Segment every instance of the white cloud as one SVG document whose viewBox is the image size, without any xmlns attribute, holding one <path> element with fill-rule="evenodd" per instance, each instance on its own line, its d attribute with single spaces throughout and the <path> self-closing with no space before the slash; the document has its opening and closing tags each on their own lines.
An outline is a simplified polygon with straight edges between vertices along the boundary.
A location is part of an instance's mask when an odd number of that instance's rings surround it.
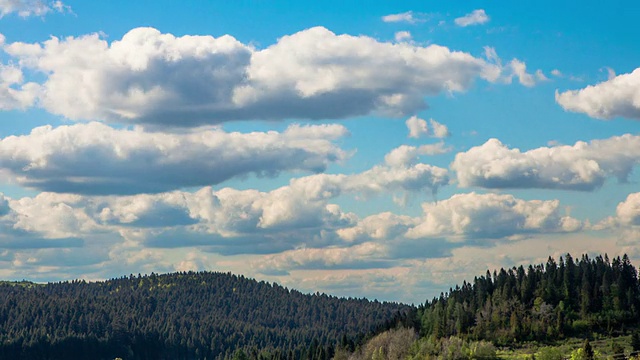
<svg viewBox="0 0 640 360">
<path fill-rule="evenodd" d="M 640 226 L 640 193 L 633 193 L 628 195 L 626 199 L 617 206 L 616 211 L 617 218 L 620 223 L 625 225 Z"/>
<path fill-rule="evenodd" d="M 9 249 L 12 253 L 16 252 L 49 248 L 78 248 L 84 246 L 83 235 L 100 233 L 101 227 L 85 214 L 83 209 L 79 209 L 81 200 L 79 197 L 67 196 L 66 200 L 73 205 L 69 206 L 65 203 L 53 201 L 48 194 L 41 194 L 34 198 L 28 198 L 16 200 L 7 197 L 0 193 L 0 250 Z"/>
<path fill-rule="evenodd" d="M 445 47 L 434 45 L 423 47 L 405 43 L 385 43 L 366 36 L 336 35 L 321 26 L 282 37 L 277 43 L 262 50 L 257 50 L 230 37 L 192 36 L 176 37 L 151 28 L 137 28 L 130 31 L 120 40 L 109 43 L 96 34 L 63 39 L 53 38 L 40 44 L 15 43 L 5 44 L 4 48 L 22 67 L 42 72 L 47 76 L 39 104 L 51 112 L 75 120 L 96 120 L 164 126 L 191 126 L 243 119 L 275 119 L 297 118 L 314 119 L 339 118 L 377 113 L 398 117 L 425 108 L 424 97 L 445 92 L 459 92 L 467 90 L 476 78 L 498 81 L 502 68 L 466 53 L 452 51 Z"/>
<path fill-rule="evenodd" d="M 450 133 L 447 126 L 438 122 L 434 119 L 430 119 L 430 124 L 432 129 L 433 137 L 440 138 L 445 138 L 450 136 Z"/>
<path fill-rule="evenodd" d="M 427 122 L 423 119 L 417 117 L 417 116 L 413 116 L 406 120 L 406 125 L 409 130 L 409 138 L 419 138 L 423 136 L 428 134 L 428 129 Z"/>
<path fill-rule="evenodd" d="M 0 0 L 0 18 L 12 13 L 17 13 L 20 17 L 39 16 L 43 16 L 53 11 L 60 12 L 70 11 L 69 7 L 60 1 L 29 0 Z"/>
<path fill-rule="evenodd" d="M 416 225 L 420 220 L 407 216 L 394 214 L 389 212 L 386 212 L 369 216 L 359 221 L 355 226 L 338 229 L 337 233 L 341 238 L 349 243 L 360 243 L 372 240 L 383 241 L 387 241 L 395 239 L 404 235 L 408 229 Z"/>
<path fill-rule="evenodd" d="M 526 72 L 526 63 L 522 62 L 517 59 L 513 59 L 509 64 L 513 73 L 518 79 L 521 84 L 528 87 L 531 87 L 535 85 L 535 81 L 534 76 Z"/>
<path fill-rule="evenodd" d="M 451 167 L 456 173 L 459 184 L 463 187 L 477 186 L 485 188 L 503 189 L 508 188 L 540 188 L 591 191 L 600 187 L 608 177 L 615 177 L 620 181 L 624 182 L 639 161 L 637 155 L 640 151 L 640 136 L 627 134 L 602 140 L 594 140 L 588 143 L 578 142 L 572 146 L 565 145 L 550 147 L 542 147 L 523 152 L 518 149 L 510 149 L 496 139 L 491 139 L 482 145 L 456 155 Z"/>
<path fill-rule="evenodd" d="M 419 163 L 414 165 L 404 167 L 390 166 L 376 166 L 362 173 L 349 176 L 344 185 L 345 191 L 351 191 L 366 194 L 376 194 L 386 192 L 400 191 L 405 192 L 418 192 L 426 190 L 436 193 L 439 187 L 449 184 L 448 170 L 423 163 Z"/>
<path fill-rule="evenodd" d="M 81 237 L 96 231 L 120 235 L 132 243 L 148 243 L 159 247 L 206 245 L 222 246 L 230 241 L 246 242 L 252 237 L 249 245 L 262 238 L 278 237 L 280 242 L 274 245 L 276 249 L 290 247 L 301 241 L 320 242 L 331 241 L 326 232 L 354 224 L 357 219 L 353 214 L 343 212 L 338 206 L 328 202 L 342 194 L 366 197 L 385 193 L 435 191 L 449 181 L 446 170 L 425 164 L 407 164 L 379 165 L 361 173 L 346 175 L 321 174 L 292 179 L 289 185 L 267 192 L 226 188 L 215 191 L 208 186 L 194 193 L 179 191 L 166 193 L 125 196 L 86 196 L 66 194 L 42 193 L 35 197 L 16 200 L 0 198 L 0 214 L 6 221 L 5 227 L 31 233 L 39 233 L 48 238 Z M 270 245 L 265 242 L 261 251 L 267 251 Z"/>
<path fill-rule="evenodd" d="M 76 120 L 87 119 L 110 120 L 133 122 L 137 119 L 152 117 L 159 123 L 172 121 L 174 126 L 180 126 L 179 121 L 203 123 L 202 117 L 212 113 L 229 111 L 232 88 L 244 79 L 251 56 L 251 49 L 229 36 L 214 38 L 210 36 L 186 36 L 178 38 L 150 28 L 137 28 L 129 32 L 119 41 L 114 41 L 110 45 L 96 34 L 63 39 L 53 38 L 41 44 L 12 43 L 5 46 L 5 51 L 17 58 L 22 66 L 41 71 L 48 76 L 43 86 L 45 90 L 40 102 L 48 111 Z M 175 118 L 182 114 L 190 116 L 184 120 Z"/>
<path fill-rule="evenodd" d="M 283 274 L 295 269 L 313 269 L 342 268 L 354 269 L 355 268 L 365 268 L 388 267 L 389 262 L 387 260 L 388 249 L 382 245 L 370 242 L 348 247 L 308 248 L 297 249 L 285 251 L 280 253 L 266 256 L 258 261 L 253 261 L 252 268 L 261 273 L 278 273 Z"/>
<path fill-rule="evenodd" d="M 0 250 L 7 249 L 0 258 L 8 270 L 1 273 L 5 276 L 27 276 L 32 279 L 70 278 L 103 278 L 123 273 L 215 268 L 278 277 L 279 282 L 304 290 L 308 285 L 300 277 L 317 279 L 319 288 L 335 294 L 342 288 L 350 295 L 363 295 L 375 290 L 378 296 L 388 296 L 392 299 L 406 298 L 436 291 L 453 279 L 448 265 L 452 260 L 460 274 L 483 274 L 486 266 L 497 267 L 569 249 L 558 234 L 553 241 L 542 243 L 513 235 L 542 236 L 546 233 L 565 233 L 579 230 L 582 223 L 570 217 L 561 215 L 558 201 L 521 200 L 510 195 L 463 193 L 440 202 L 424 204 L 424 216 L 413 217 L 386 212 L 359 219 L 326 201 L 339 195 L 346 175 L 335 178 L 313 175 L 292 181 L 290 185 L 268 192 L 228 189 L 214 190 L 207 187 L 193 193 L 177 191 L 163 194 L 124 196 L 85 196 L 43 193 L 33 198 L 14 200 L 0 196 L 0 229 Z M 377 281 L 372 290 L 343 276 L 344 272 Z M 7 241 L 5 230 L 17 224 L 23 236 Z M 427 281 L 411 275 L 427 269 L 431 275 Z M 398 282 L 415 285 L 411 293 L 402 292 Z M 321 278 L 330 278 L 338 281 L 329 287 Z M 505 247 L 511 247 L 508 257 L 504 259 Z M 600 240 L 600 246 L 609 246 Z M 534 246 L 536 251 L 525 250 Z"/>
<path fill-rule="evenodd" d="M 489 61 L 496 64 L 501 65 L 501 60 L 496 51 L 495 48 L 488 46 L 484 46 L 483 48 L 485 52 L 485 56 L 487 59 Z"/>
<path fill-rule="evenodd" d="M 507 247 L 529 248 L 548 233 L 555 233 L 555 242 L 559 242 L 560 235 L 580 230 L 582 225 L 578 220 L 559 214 L 559 201 L 528 201 L 517 199 L 510 195 L 484 194 L 459 194 L 442 202 L 424 205 L 425 216 L 416 218 L 388 213 L 376 214 L 361 220 L 354 226 L 338 229 L 337 234 L 346 242 L 326 247 L 300 248 L 260 257 L 252 261 L 252 270 L 262 274 L 281 276 L 293 276 L 301 271 L 323 271 L 327 274 L 336 274 L 345 269 L 356 272 L 367 269 L 369 273 L 383 269 L 403 268 L 413 272 L 429 267 L 432 271 L 426 271 L 432 275 L 427 278 L 405 276 L 397 280 L 403 282 L 419 279 L 415 285 L 424 292 L 425 282 L 446 283 L 451 280 L 450 271 L 471 271 L 471 277 L 485 272 L 487 266 L 500 266 L 506 262 L 521 261 L 543 253 L 543 260 L 550 254 L 543 251 L 511 251 L 512 258 L 506 260 L 500 249 Z M 502 261 L 486 262 L 469 255 L 475 250 L 485 255 L 502 256 Z M 444 266 L 454 261 L 455 267 Z"/>
<path fill-rule="evenodd" d="M 615 215 L 605 218 L 597 224 L 592 227 L 596 230 L 609 230 L 618 235 L 618 244 L 620 245 L 637 247 L 640 242 L 640 193 L 630 193 L 624 201 L 620 202 L 617 206 Z M 640 255 L 635 249 L 633 252 L 636 256 Z"/>
<path fill-rule="evenodd" d="M 300 170 L 320 173 L 331 163 L 344 159 L 347 155 L 333 141 L 345 135 L 348 131 L 340 125 L 301 126 L 293 125 L 283 132 L 228 133 L 218 129 L 208 129 L 172 134 L 111 128 L 99 122 L 54 128 L 47 126 L 36 128 L 28 135 L 7 137 L 0 140 L 0 168 L 10 173 L 18 184 L 46 191 L 84 193 L 89 194 L 121 194 L 147 192 L 159 192 L 191 186 L 201 186 L 221 183 L 231 178 L 251 174 L 273 176 L 282 171 Z"/>
<path fill-rule="evenodd" d="M 463 27 L 474 25 L 478 25 L 486 23 L 490 20 L 483 9 L 477 9 L 466 15 L 462 17 L 456 18 L 454 21 L 456 25 Z"/>
<path fill-rule="evenodd" d="M 536 69 L 535 76 L 537 81 L 549 81 L 549 78 L 541 71 L 543 70 L 538 69 L 537 71 Z"/>
<path fill-rule="evenodd" d="M 608 80 L 595 85 L 591 85 L 579 90 L 571 90 L 564 92 L 560 92 L 556 91 L 555 99 L 558 104 L 568 111 L 584 113 L 593 118 L 602 119 L 611 119 L 617 117 L 623 117 L 640 120 L 640 67 L 631 73 L 618 75 Z"/>
<path fill-rule="evenodd" d="M 417 22 L 424 22 L 423 16 L 419 14 L 415 14 L 411 11 L 407 11 L 407 12 L 395 14 L 391 14 L 383 16 L 382 19 L 383 21 L 388 23 L 395 22 L 405 22 L 413 24 Z"/>
<path fill-rule="evenodd" d="M 410 32 L 408 31 L 400 31 L 395 33 L 394 37 L 397 42 L 401 42 L 411 40 L 412 36 Z"/>
<path fill-rule="evenodd" d="M 432 130 L 430 132 L 427 123 L 427 121 L 416 116 L 413 116 L 407 119 L 405 123 L 409 131 L 409 138 L 418 138 L 429 135 L 436 138 L 444 138 L 450 136 L 450 134 L 447 126 L 438 122 L 434 119 L 430 119 L 429 121 Z"/>
<path fill-rule="evenodd" d="M 420 155 L 434 155 L 443 154 L 451 151 L 451 148 L 445 147 L 444 143 L 440 142 L 441 143 L 422 145 L 418 147 L 403 145 L 390 151 L 385 157 L 385 163 L 393 167 L 404 167 L 416 164 Z"/>
<path fill-rule="evenodd" d="M 528 87 L 532 87 L 538 82 L 547 81 L 549 80 L 539 68 L 534 74 L 528 73 L 526 63 L 515 58 L 513 59 L 503 68 L 502 64 L 502 60 L 498 55 L 494 47 L 485 46 L 484 49 L 486 59 L 491 63 L 503 69 L 503 72 L 499 80 L 510 85 L 513 81 L 513 78 L 516 77 L 521 85 Z"/>
<path fill-rule="evenodd" d="M 557 69 L 553 69 L 551 72 L 552 75 L 558 77 L 563 77 L 563 73 L 559 70 Z"/>
<path fill-rule="evenodd" d="M 37 83 L 29 82 L 25 83 L 23 73 L 18 67 L 11 65 L 4 65 L 0 63 L 0 110 L 24 109 L 33 105 L 40 91 L 40 87 Z M 0 41 L 0 46 L 2 45 L 2 41 Z"/>
<path fill-rule="evenodd" d="M 483 194 L 470 193 L 466 194 L 457 194 L 448 199 L 434 203 L 427 203 L 423 204 L 424 217 L 418 225 L 407 232 L 407 236 L 413 238 L 446 236 L 452 241 L 463 241 L 469 238 L 486 238 L 497 239 L 519 234 L 558 232 L 569 232 L 579 230 L 582 226 L 579 221 L 568 216 L 562 216 L 559 212 L 559 201 L 521 200 L 507 194 Z"/>
</svg>

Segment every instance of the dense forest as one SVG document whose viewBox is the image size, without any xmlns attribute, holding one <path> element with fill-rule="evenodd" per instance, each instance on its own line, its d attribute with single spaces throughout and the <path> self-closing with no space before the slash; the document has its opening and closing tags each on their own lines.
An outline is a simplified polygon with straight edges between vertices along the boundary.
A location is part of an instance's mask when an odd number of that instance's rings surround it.
<svg viewBox="0 0 640 360">
<path fill-rule="evenodd" d="M 337 347 L 351 350 L 364 336 L 389 328 L 398 318 L 406 317 L 411 308 L 405 305 L 358 299 L 345 299 L 320 294 L 308 295 L 279 286 L 229 274 L 205 272 L 201 273 L 188 272 L 163 275 L 131 276 L 100 282 L 73 281 L 40 285 L 28 282 L 0 282 L 0 359 L 154 359 L 331 359 Z"/>
<path fill-rule="evenodd" d="M 515 267 L 487 273 L 448 291 L 418 307 L 360 299 L 344 299 L 317 293 L 309 294 L 227 273 L 194 272 L 159 275 L 131 276 L 100 282 L 77 281 L 45 284 L 26 282 L 0 282 L 0 359 L 307 359 L 311 360 L 418 359 L 495 359 L 497 349 L 515 348 L 529 342 L 551 345 L 563 341 L 564 347 L 541 347 L 534 351 L 537 359 L 563 359 L 593 352 L 588 341 L 578 347 L 567 345 L 577 339 L 612 338 L 619 335 L 627 340 L 609 342 L 611 354 L 636 353 L 640 352 L 640 285 L 637 272 L 627 256 L 612 258 L 599 256 L 592 259 L 584 254 L 578 261 L 568 254 L 557 261 L 550 257 L 545 264 Z"/>
<path fill-rule="evenodd" d="M 544 341 L 568 337 L 586 337 L 595 332 L 608 335 L 622 334 L 631 327 L 637 327 L 639 323 L 640 289 L 637 272 L 626 255 L 609 260 L 606 255 L 590 259 L 586 254 L 576 261 L 568 254 L 557 262 L 550 256 L 546 264 L 515 267 L 507 270 L 503 269 L 475 278 L 472 283 L 465 282 L 420 307 L 417 320 L 421 335 L 441 338 L 453 335 L 469 339 L 490 341 L 498 345 L 508 345 L 515 342 L 532 341 Z"/>
</svg>

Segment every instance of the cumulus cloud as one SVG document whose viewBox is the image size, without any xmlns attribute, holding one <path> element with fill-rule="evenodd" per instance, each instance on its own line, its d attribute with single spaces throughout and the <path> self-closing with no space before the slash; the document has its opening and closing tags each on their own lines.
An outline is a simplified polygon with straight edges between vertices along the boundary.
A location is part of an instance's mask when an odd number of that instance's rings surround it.
<svg viewBox="0 0 640 360">
<path fill-rule="evenodd" d="M 477 9 L 466 15 L 455 19 L 454 21 L 456 25 L 463 27 L 474 25 L 478 25 L 482 24 L 487 23 L 490 19 L 483 9 Z"/>
<path fill-rule="evenodd" d="M 400 31 L 395 33 L 394 37 L 397 42 L 399 42 L 411 40 L 412 36 L 410 32 L 408 31 Z"/>
<path fill-rule="evenodd" d="M 261 274 L 280 275 L 291 274 L 291 271 L 312 270 L 367 269 L 389 268 L 403 264 L 409 268 L 420 262 L 437 262 L 448 258 L 457 249 L 472 246 L 494 247 L 509 242 L 526 240 L 526 236 L 574 232 L 581 229 L 583 223 L 573 218 L 560 214 L 559 201 L 521 200 L 509 195 L 485 194 L 458 194 L 439 203 L 428 203 L 423 205 L 425 213 L 423 217 L 413 217 L 386 212 L 369 216 L 358 221 L 355 225 L 338 229 L 336 233 L 345 242 L 327 247 L 299 248 L 261 257 L 253 261 L 252 268 Z"/>
<path fill-rule="evenodd" d="M 630 193 L 624 201 L 619 204 L 616 209 L 616 215 L 619 223 L 625 225 L 636 226 L 640 226 L 640 193 Z"/>
<path fill-rule="evenodd" d="M 386 192 L 400 191 L 407 192 L 417 192 L 428 190 L 435 194 L 441 186 L 447 185 L 450 182 L 447 170 L 442 168 L 426 164 L 420 163 L 414 165 L 393 163 L 393 166 L 376 166 L 371 169 L 361 173 L 349 176 L 343 185 L 346 191 L 356 192 L 366 194 L 374 194 Z"/>
<path fill-rule="evenodd" d="M 254 261 L 252 265 L 253 269 L 261 273 L 274 274 L 289 274 L 289 271 L 295 269 L 326 269 L 330 268 L 334 269 L 379 268 L 389 267 L 394 264 L 387 259 L 388 249 L 383 245 L 372 243 L 365 243 L 350 247 L 307 248 L 290 250 L 275 254 L 266 256 L 258 261 Z"/>
<path fill-rule="evenodd" d="M 427 122 L 423 119 L 421 119 L 416 116 L 413 116 L 406 120 L 406 125 L 409 130 L 409 138 L 419 138 L 424 135 L 428 134 L 428 127 Z"/>
<path fill-rule="evenodd" d="M 392 240 L 402 236 L 412 227 L 418 224 L 419 220 L 415 218 L 404 215 L 397 215 L 390 212 L 381 213 L 369 216 L 359 221 L 355 226 L 351 227 L 342 228 L 337 231 L 338 236 L 349 243 L 362 243 L 373 240 L 381 241 Z"/>
<path fill-rule="evenodd" d="M 438 122 L 434 119 L 430 119 L 430 123 L 432 130 L 433 137 L 440 138 L 450 137 L 450 133 L 447 126 Z"/>
<path fill-rule="evenodd" d="M 593 226 L 594 230 L 609 230 L 618 235 L 618 245 L 637 247 L 640 240 L 640 193 L 630 193 L 624 201 L 620 202 L 617 206 L 615 215 L 606 218 Z M 634 249 L 632 253 L 638 256 L 640 254 Z"/>
<path fill-rule="evenodd" d="M 23 73 L 18 67 L 11 65 L 5 65 L 0 63 L 0 110 L 24 109 L 33 105 L 40 91 L 40 87 L 37 83 L 29 82 L 25 83 Z M 0 33 L 0 45 L 2 45 L 2 36 Z"/>
<path fill-rule="evenodd" d="M 503 68 L 502 61 L 493 47 L 485 46 L 484 48 L 485 54 L 485 58 L 490 62 L 504 69 L 503 72 L 499 80 L 510 85 L 513 81 L 514 76 L 522 86 L 531 87 L 537 83 L 547 81 L 549 80 L 542 71 L 539 69 L 533 74 L 527 72 L 527 67 L 526 63 L 515 58 L 513 59 Z"/>
<path fill-rule="evenodd" d="M 20 17 L 39 16 L 43 16 L 51 12 L 62 12 L 69 11 L 70 7 L 58 0 L 54 1 L 32 0 L 0 0 L 0 18 L 12 13 L 17 13 Z"/>
<path fill-rule="evenodd" d="M 0 193 L 0 249 L 10 249 L 14 251 L 29 249 L 60 248 L 75 248 L 84 246 L 83 235 L 99 231 L 99 227 L 81 210 L 59 203 L 52 203 L 46 195 L 41 194 L 36 198 L 27 198 L 19 200 L 14 200 Z M 70 203 L 79 200 L 69 198 Z"/>
<path fill-rule="evenodd" d="M 475 186 L 492 189 L 511 188 L 538 188 L 592 191 L 600 187 L 608 177 L 614 177 L 622 182 L 626 181 L 630 173 L 639 161 L 637 155 L 640 150 L 640 137 L 627 134 L 600 140 L 594 140 L 590 142 L 577 142 L 574 146 L 564 145 L 537 148 L 522 153 L 519 149 L 510 149 L 496 139 L 490 139 L 484 144 L 457 154 L 451 166 L 456 173 L 459 185 L 463 187 Z"/>
<path fill-rule="evenodd" d="M 407 12 L 395 14 L 391 14 L 383 16 L 382 19 L 383 21 L 388 23 L 397 22 L 406 22 L 412 24 L 418 22 L 422 22 L 425 20 L 421 14 L 416 14 L 412 11 L 407 11 Z"/>
<path fill-rule="evenodd" d="M 46 270 L 48 279 L 82 277 L 103 278 L 118 273 L 212 268 L 249 271 L 262 276 L 282 276 L 281 282 L 293 281 L 297 288 L 304 289 L 304 284 L 295 279 L 304 272 L 323 272 L 321 276 L 339 277 L 342 270 L 367 278 L 378 272 L 404 274 L 395 281 L 417 281 L 411 273 L 428 267 L 433 270 L 432 281 L 446 280 L 447 265 L 453 252 L 460 271 L 476 271 L 475 265 L 464 262 L 475 259 L 459 255 L 460 251 L 492 254 L 519 235 L 531 236 L 576 231 L 583 225 L 577 220 L 561 214 L 558 201 L 521 200 L 508 195 L 470 193 L 455 196 L 437 203 L 423 204 L 424 215 L 415 217 L 385 212 L 361 219 L 328 202 L 347 189 L 341 189 L 350 175 L 333 178 L 321 174 L 295 179 L 291 184 L 269 192 L 225 188 L 218 190 L 206 187 L 196 192 L 175 191 L 170 193 L 123 196 L 90 196 L 44 193 L 35 197 L 15 200 L 0 195 L 0 260 L 10 271 L 3 271 L 3 276 L 27 276 L 38 280 Z M 348 286 L 352 295 L 367 293 L 362 287 L 348 285 L 350 281 L 344 279 L 335 286 Z M 23 236 L 16 237 L 6 229 L 18 229 Z M 418 291 L 426 291 L 428 284 L 416 284 Z M 517 238 L 518 246 L 534 243 Z M 233 257 L 218 262 L 220 255 Z M 387 282 L 381 279 L 376 288 Z"/>
<path fill-rule="evenodd" d="M 429 135 L 433 137 L 440 138 L 444 138 L 450 136 L 450 134 L 447 126 L 436 121 L 437 120 L 431 119 L 429 121 L 432 129 L 430 132 L 426 120 L 417 117 L 417 116 L 413 116 L 406 120 L 406 125 L 409 130 L 409 138 L 418 138 Z"/>
<path fill-rule="evenodd" d="M 344 211 L 330 201 L 344 194 L 364 198 L 380 194 L 434 192 L 449 182 L 447 170 L 409 160 L 390 161 L 357 174 L 320 174 L 291 179 L 289 184 L 268 192 L 227 188 L 215 190 L 207 186 L 194 193 L 181 191 L 125 196 L 106 196 L 42 193 L 35 197 L 16 200 L 0 199 L 0 212 L 11 219 L 7 226 L 21 231 L 45 233 L 55 238 L 81 236 L 94 232 L 117 234 L 132 243 L 143 243 L 161 247 L 190 246 L 213 246 L 211 252 L 231 251 L 224 246 L 234 242 L 235 251 L 245 251 L 252 246 L 261 251 L 294 247 L 302 241 L 324 244 L 332 242 L 330 233 L 337 229 L 353 225 L 358 220 L 355 215 Z M 303 127 L 294 126 L 292 133 L 331 132 L 331 127 Z M 256 247 L 256 242 L 262 242 L 263 247 Z M 279 238 L 273 245 L 269 243 Z M 122 148 L 122 154 L 128 149 Z"/>
<path fill-rule="evenodd" d="M 281 133 L 275 132 L 229 133 L 216 128 L 172 134 L 121 129 L 115 129 L 100 123 L 88 123 L 54 128 L 50 126 L 35 128 L 30 134 L 22 136 L 10 136 L 0 140 L 0 167 L 11 174 L 19 184 L 45 191 L 93 194 L 128 194 L 146 192 L 161 192 L 185 187 L 217 184 L 234 177 L 256 174 L 260 176 L 273 176 L 282 171 L 298 170 L 321 173 L 330 163 L 344 159 L 347 155 L 333 141 L 345 135 L 347 131 L 342 125 L 291 126 Z"/>
<path fill-rule="evenodd" d="M 582 224 L 576 219 L 560 214 L 558 200 L 545 201 L 537 200 L 526 201 L 507 194 L 477 194 L 472 192 L 467 194 L 457 194 L 448 199 L 434 203 L 423 203 L 424 216 L 419 224 L 407 232 L 407 236 L 413 238 L 446 236 L 453 241 L 463 241 L 470 238 L 503 238 L 518 234 L 558 232 L 569 232 L 579 230 Z"/>
<path fill-rule="evenodd" d="M 385 163 L 393 167 L 404 167 L 413 165 L 418 162 L 418 157 L 422 155 L 434 155 L 443 154 L 451 151 L 451 147 L 446 147 L 441 141 L 440 143 L 423 145 L 418 147 L 403 145 L 390 151 L 385 157 Z"/>
<path fill-rule="evenodd" d="M 556 91 L 555 98 L 558 104 L 568 111 L 584 113 L 593 118 L 608 120 L 617 117 L 622 117 L 640 120 L 640 68 L 639 68 L 630 73 L 614 76 L 608 80 L 595 85 L 590 85 L 583 89 L 560 92 Z"/>
<path fill-rule="evenodd" d="M 477 77 L 491 82 L 499 80 L 502 68 L 479 58 L 438 45 L 423 47 L 407 43 L 385 43 L 366 36 L 337 35 L 320 26 L 283 37 L 265 49 L 257 50 L 227 35 L 217 38 L 210 36 L 188 36 L 176 37 L 151 28 L 135 28 L 120 39 L 109 43 L 96 34 L 62 39 L 54 37 L 42 43 L 7 43 L 4 48 L 22 67 L 42 72 L 47 75 L 38 103 L 49 111 L 74 120 L 95 120 L 163 126 L 192 126 L 218 123 L 229 120 L 302 118 L 307 119 L 343 118 L 377 113 L 393 116 L 401 116 L 426 108 L 424 97 L 445 92 L 459 92 L 467 90 Z"/>
</svg>

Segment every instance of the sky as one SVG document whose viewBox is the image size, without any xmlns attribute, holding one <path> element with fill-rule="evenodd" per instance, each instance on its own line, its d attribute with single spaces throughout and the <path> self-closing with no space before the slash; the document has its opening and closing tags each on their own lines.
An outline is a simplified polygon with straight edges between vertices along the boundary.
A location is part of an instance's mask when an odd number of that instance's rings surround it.
<svg viewBox="0 0 640 360">
<path fill-rule="evenodd" d="M 195 270 L 231 272 L 309 292 L 419 304 L 489 270 L 546 262 L 548 257 L 608 254 L 610 258 L 627 253 L 635 265 L 640 264 L 640 63 L 639 2 L 553 1 L 298 1 L 98 1 L 0 0 L 0 278 L 7 280 L 58 281 L 75 279 L 100 280 L 129 275 Z"/>
</svg>

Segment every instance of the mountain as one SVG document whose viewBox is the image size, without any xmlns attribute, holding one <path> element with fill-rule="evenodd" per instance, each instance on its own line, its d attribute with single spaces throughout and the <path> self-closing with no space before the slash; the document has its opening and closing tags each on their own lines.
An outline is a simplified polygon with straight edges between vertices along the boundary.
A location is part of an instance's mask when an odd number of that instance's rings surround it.
<svg viewBox="0 0 640 360">
<path fill-rule="evenodd" d="M 280 286 L 226 273 L 200 272 L 184 272 L 162 275 L 129 276 L 100 282 L 75 281 L 44 284 L 0 282 L 0 359 L 115 359 L 240 359 L 244 358 L 267 359 L 330 359 L 336 347 L 352 348 L 366 336 L 390 327 L 402 318 L 406 319 L 412 308 L 406 305 L 349 298 L 339 298 L 318 293 L 309 295 Z"/>
</svg>

